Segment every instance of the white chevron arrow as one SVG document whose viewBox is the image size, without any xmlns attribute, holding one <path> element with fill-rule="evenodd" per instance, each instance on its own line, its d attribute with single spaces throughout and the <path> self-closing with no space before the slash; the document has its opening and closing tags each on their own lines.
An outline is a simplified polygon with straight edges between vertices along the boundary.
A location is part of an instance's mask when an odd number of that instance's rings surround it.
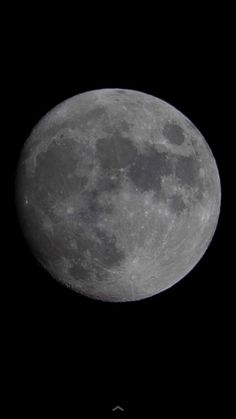
<svg viewBox="0 0 236 419">
<path fill-rule="evenodd" d="M 112 411 L 121 410 L 119 411 L 124 411 L 124 409 L 118 405 L 119 406 L 114 407 L 112 410 Z"/>
</svg>

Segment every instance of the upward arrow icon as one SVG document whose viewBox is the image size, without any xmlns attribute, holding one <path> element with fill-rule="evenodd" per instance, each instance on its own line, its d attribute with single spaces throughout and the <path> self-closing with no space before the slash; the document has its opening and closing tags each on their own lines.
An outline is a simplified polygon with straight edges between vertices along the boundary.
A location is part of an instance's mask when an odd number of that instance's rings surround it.
<svg viewBox="0 0 236 419">
<path fill-rule="evenodd" d="M 116 410 L 124 411 L 124 409 L 118 405 L 111 410 L 113 411 L 118 411 Z"/>
</svg>

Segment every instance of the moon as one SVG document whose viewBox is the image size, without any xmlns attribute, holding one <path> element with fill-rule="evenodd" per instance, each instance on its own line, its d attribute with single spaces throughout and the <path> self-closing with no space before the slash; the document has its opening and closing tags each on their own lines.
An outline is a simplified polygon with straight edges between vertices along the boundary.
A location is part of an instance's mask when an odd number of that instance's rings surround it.
<svg viewBox="0 0 236 419">
<path fill-rule="evenodd" d="M 90 298 L 111 302 L 137 301 L 157 294 L 173 286 L 190 272 L 203 256 L 211 241 L 217 226 L 220 210 L 221 196 L 220 177 L 214 157 L 203 136 L 190 120 L 174 107 L 160 99 L 143 92 L 113 88 L 90 91 L 75 96 L 66 100 L 47 113 L 33 129 L 20 154 L 16 175 L 16 205 L 19 222 L 32 253 L 39 262 L 56 280 L 75 291 Z"/>
</svg>

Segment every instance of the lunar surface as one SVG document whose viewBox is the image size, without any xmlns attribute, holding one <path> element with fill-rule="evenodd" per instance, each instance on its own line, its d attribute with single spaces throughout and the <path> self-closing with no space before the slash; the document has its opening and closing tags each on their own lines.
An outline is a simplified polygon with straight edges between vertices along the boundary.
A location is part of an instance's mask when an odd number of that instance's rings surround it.
<svg viewBox="0 0 236 419">
<path fill-rule="evenodd" d="M 186 116 L 167 103 L 155 97 L 138 91 L 115 89 L 101 89 L 80 94 L 61 103 L 44 116 L 32 131 L 24 146 L 19 159 L 16 178 L 16 202 L 21 228 L 33 254 L 44 268 L 58 281 L 77 292 L 91 298 L 111 302 L 137 301 L 154 295 L 172 286 L 189 273 L 202 257 L 211 241 L 216 228 L 220 210 L 221 192 L 219 174 L 213 154 L 202 135 Z"/>
</svg>

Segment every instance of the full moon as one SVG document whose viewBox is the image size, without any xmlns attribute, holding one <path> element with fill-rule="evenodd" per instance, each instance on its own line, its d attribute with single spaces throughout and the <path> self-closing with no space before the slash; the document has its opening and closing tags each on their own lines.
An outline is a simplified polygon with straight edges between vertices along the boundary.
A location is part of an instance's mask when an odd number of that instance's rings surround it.
<svg viewBox="0 0 236 419">
<path fill-rule="evenodd" d="M 18 161 L 16 177 L 16 207 L 21 228 L 32 253 L 43 267 L 59 282 L 81 294 L 94 299 L 111 302 L 137 301 L 157 294 L 171 287 L 189 273 L 203 256 L 213 237 L 220 213 L 221 191 L 219 174 L 214 157 L 205 139 L 189 119 L 174 107 L 160 99 L 138 91 L 113 88 L 90 91 L 75 96 L 66 100 L 47 113 L 34 128 L 25 143 Z"/>
</svg>

